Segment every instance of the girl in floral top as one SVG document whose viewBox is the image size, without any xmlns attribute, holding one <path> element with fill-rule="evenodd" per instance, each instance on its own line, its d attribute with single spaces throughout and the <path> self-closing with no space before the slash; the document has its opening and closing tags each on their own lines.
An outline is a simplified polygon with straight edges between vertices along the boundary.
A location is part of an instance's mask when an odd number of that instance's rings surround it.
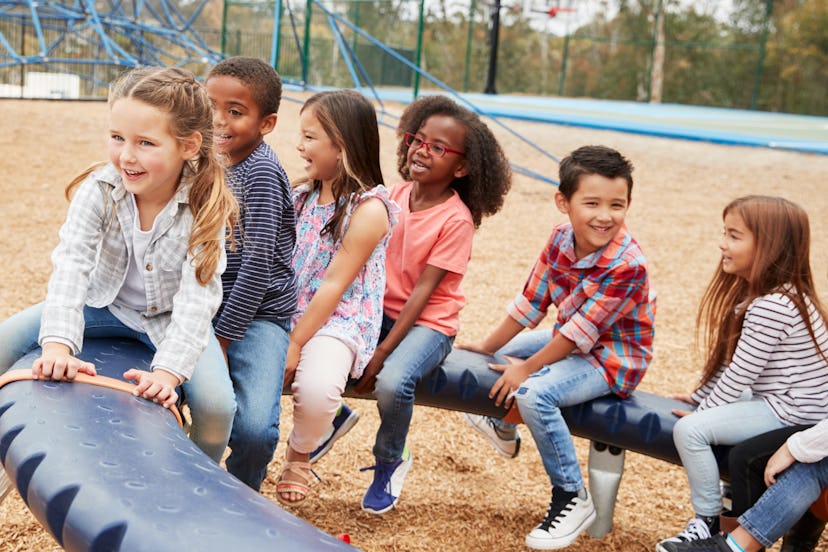
<svg viewBox="0 0 828 552">
<path fill-rule="evenodd" d="M 357 92 L 342 90 L 318 93 L 309 99 L 300 112 L 300 141 L 298 148 L 308 176 L 295 188 L 294 197 L 298 223 L 294 264 L 299 292 L 298 307 L 288 350 L 284 385 L 291 385 L 294 403 L 294 425 L 277 489 L 277 498 L 284 503 L 299 503 L 307 496 L 312 475 L 309 459 L 333 421 L 349 376 L 358 378 L 374 352 L 382 320 L 382 301 L 385 285 L 385 248 L 398 208 L 389 198 L 387 189 L 383 186 L 379 158 L 379 137 L 375 111 L 370 102 Z"/>
</svg>

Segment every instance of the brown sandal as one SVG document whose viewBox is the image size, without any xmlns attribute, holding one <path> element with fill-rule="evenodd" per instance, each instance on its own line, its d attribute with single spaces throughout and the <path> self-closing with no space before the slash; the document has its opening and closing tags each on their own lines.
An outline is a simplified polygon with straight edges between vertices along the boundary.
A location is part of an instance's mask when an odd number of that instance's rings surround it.
<svg viewBox="0 0 828 552">
<path fill-rule="evenodd" d="M 280 503 L 287 505 L 295 505 L 303 502 L 309 493 L 310 487 L 313 482 L 312 476 L 321 481 L 318 475 L 313 471 L 309 462 L 287 461 L 283 465 L 279 480 L 276 487 L 277 497 Z M 295 493 L 301 496 L 300 500 L 293 501 L 287 500 L 282 496 L 287 493 Z M 291 472 L 300 478 L 299 480 L 288 480 L 284 477 L 287 472 Z"/>
</svg>

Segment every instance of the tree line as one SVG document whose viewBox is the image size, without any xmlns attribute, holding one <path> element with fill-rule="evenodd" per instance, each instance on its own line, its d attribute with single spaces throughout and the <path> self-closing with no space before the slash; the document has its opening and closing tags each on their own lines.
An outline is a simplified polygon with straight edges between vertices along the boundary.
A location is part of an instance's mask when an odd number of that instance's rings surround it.
<svg viewBox="0 0 828 552">
<path fill-rule="evenodd" d="M 497 92 L 674 103 L 819 115 L 828 114 L 828 0 L 735 0 L 725 17 L 704 11 L 707 4 L 675 0 L 574 0 L 567 5 L 595 13 L 591 20 L 562 36 L 546 33 L 532 14 L 510 10 L 505 0 L 502 4 L 497 63 Z M 363 0 L 333 3 L 331 9 L 450 86 L 461 91 L 482 92 L 487 83 L 493 2 L 458 3 L 445 0 Z M 346 64 L 336 59 L 336 50 L 342 49 L 322 12 L 313 11 L 306 26 L 306 4 L 286 3 L 291 11 L 283 10 L 279 71 L 305 78 L 312 84 L 347 86 L 352 77 Z M 344 32 L 349 46 L 359 57 L 375 84 L 411 85 L 415 78 L 409 70 L 354 33 Z M 249 2 L 231 10 L 224 31 L 236 38 L 233 54 L 254 48 L 251 28 L 265 30 L 272 3 L 253 6 Z M 300 51 L 307 46 L 306 72 L 302 75 Z"/>
</svg>

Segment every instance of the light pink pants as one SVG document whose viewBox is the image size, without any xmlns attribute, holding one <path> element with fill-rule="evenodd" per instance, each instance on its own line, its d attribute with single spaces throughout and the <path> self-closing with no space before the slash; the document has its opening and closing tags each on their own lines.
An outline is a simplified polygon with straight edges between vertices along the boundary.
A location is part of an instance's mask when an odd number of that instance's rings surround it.
<svg viewBox="0 0 828 552">
<path fill-rule="evenodd" d="M 330 426 L 340 405 L 341 399 L 354 359 L 354 352 L 341 340 L 328 336 L 313 336 L 302 349 L 292 387 L 294 406 L 294 425 L 289 439 L 290 447 L 299 453 L 305 454 L 314 451 L 319 445 L 322 438 Z"/>
</svg>

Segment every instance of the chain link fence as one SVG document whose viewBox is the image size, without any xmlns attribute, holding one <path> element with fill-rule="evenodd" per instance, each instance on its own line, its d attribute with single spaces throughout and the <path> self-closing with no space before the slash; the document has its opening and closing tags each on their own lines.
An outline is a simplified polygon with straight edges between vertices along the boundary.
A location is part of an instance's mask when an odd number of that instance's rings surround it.
<svg viewBox="0 0 828 552">
<path fill-rule="evenodd" d="M 194 26 L 206 46 L 222 55 L 249 55 L 271 60 L 286 80 L 316 86 L 349 87 L 366 85 L 419 89 L 434 87 L 412 68 L 418 67 L 458 91 L 543 95 L 673 103 L 821 115 L 828 115 L 828 3 L 823 0 L 733 0 L 729 2 L 673 0 L 517 0 L 457 1 L 433 0 L 243 1 L 226 0 L 201 13 Z M 53 21 L 45 26 L 56 48 L 49 56 L 63 61 L 28 65 L 0 51 L 0 95 L 21 96 L 32 73 L 65 74 L 72 84 L 53 86 L 52 97 L 100 97 L 106 95 L 106 84 L 125 67 L 103 61 L 96 63 L 73 63 L 72 59 L 92 59 L 91 44 L 76 39 L 65 21 Z M 35 37 L 21 15 L 0 15 L 0 39 L 23 51 L 35 49 Z M 176 52 L 164 51 L 160 37 L 157 51 L 148 60 L 177 65 Z M 490 62 L 495 26 L 498 30 L 496 65 Z M 209 69 L 208 62 L 188 64 L 199 75 Z"/>
</svg>

